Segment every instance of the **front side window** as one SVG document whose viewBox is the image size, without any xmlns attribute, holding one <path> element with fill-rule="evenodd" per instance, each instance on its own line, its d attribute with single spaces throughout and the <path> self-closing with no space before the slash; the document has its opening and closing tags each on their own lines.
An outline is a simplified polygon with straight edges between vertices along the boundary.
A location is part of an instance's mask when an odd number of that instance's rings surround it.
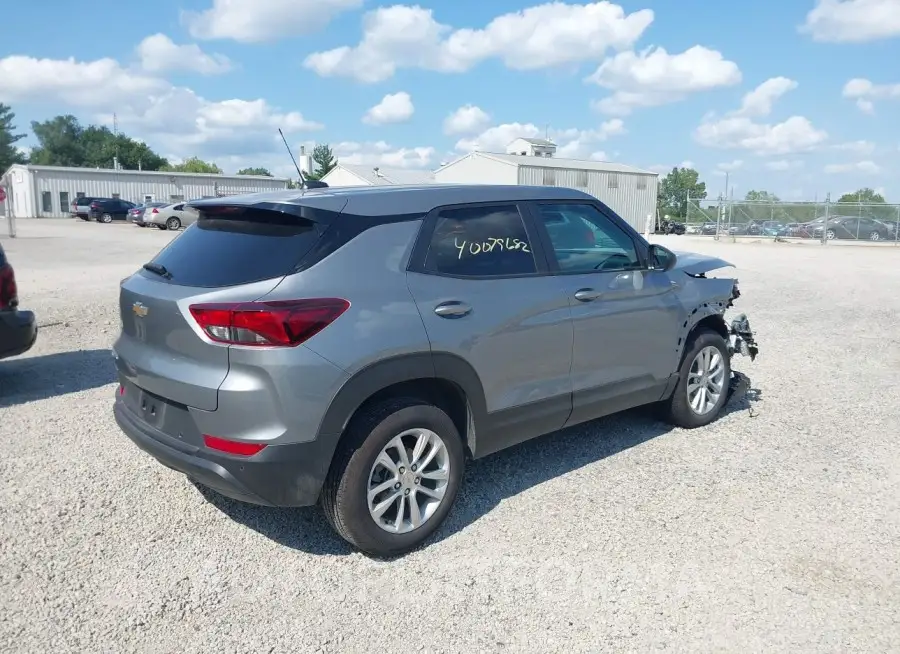
<svg viewBox="0 0 900 654">
<path fill-rule="evenodd" d="M 464 277 L 505 276 L 537 273 L 535 260 L 522 217 L 515 205 L 456 208 L 440 211 L 425 260 L 425 270 L 439 274 Z"/>
<path fill-rule="evenodd" d="M 598 271 L 631 270 L 642 268 L 635 245 L 631 237 L 600 212 L 595 206 L 587 204 L 539 204 L 537 208 L 538 216 L 547 229 L 556 259 L 562 272 L 581 272 L 586 273 Z"/>
</svg>

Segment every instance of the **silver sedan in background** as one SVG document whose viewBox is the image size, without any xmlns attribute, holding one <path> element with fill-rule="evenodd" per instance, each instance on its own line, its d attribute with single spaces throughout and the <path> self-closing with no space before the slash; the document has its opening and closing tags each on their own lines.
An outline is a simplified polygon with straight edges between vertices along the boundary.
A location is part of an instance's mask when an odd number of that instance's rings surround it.
<svg viewBox="0 0 900 654">
<path fill-rule="evenodd" d="M 198 216 L 196 211 L 187 207 L 185 202 L 181 202 L 167 205 L 150 212 L 144 213 L 144 225 L 154 225 L 163 230 L 176 230 L 194 223 Z"/>
</svg>

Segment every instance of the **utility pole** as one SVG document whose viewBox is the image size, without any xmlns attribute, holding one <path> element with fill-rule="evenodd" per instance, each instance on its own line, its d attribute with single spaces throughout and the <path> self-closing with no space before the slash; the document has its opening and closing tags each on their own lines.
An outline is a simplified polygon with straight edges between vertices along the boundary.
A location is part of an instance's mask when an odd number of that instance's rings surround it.
<svg viewBox="0 0 900 654">
<path fill-rule="evenodd" d="M 117 115 L 115 112 L 113 116 L 114 148 L 114 169 L 117 170 L 119 169 L 118 151 L 118 132 Z"/>
</svg>

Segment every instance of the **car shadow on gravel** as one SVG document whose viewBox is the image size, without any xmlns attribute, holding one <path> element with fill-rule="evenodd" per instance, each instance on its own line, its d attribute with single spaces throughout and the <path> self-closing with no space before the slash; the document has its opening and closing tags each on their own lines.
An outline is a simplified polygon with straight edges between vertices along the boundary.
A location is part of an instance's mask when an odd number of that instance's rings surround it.
<svg viewBox="0 0 900 654">
<path fill-rule="evenodd" d="M 72 351 L 43 355 L 8 359 L 0 361 L 0 408 L 101 387 L 116 381 L 116 370 L 110 349 L 93 349 Z"/>
<path fill-rule="evenodd" d="M 489 512 L 503 500 L 516 495 L 542 483 L 614 455 L 670 432 L 674 428 L 657 420 L 648 408 L 638 408 L 543 436 L 479 460 L 469 462 L 456 504 L 442 527 L 423 547 L 449 537 L 465 528 Z M 205 499 L 231 519 L 284 546 L 315 555 L 347 555 L 356 551 L 334 533 L 319 507 L 295 508 L 262 507 L 233 500 L 195 482 L 194 485 Z M 753 417 L 753 404 L 762 397 L 759 389 L 751 388 L 747 379 L 745 388 L 731 398 L 722 413 L 722 417 L 741 411 L 747 411 L 749 417 Z"/>
</svg>

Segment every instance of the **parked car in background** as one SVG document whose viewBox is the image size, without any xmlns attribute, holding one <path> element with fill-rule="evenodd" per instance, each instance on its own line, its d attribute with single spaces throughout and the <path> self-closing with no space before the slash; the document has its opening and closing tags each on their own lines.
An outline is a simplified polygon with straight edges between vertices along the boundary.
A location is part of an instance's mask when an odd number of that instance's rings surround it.
<svg viewBox="0 0 900 654">
<path fill-rule="evenodd" d="M 137 205 L 129 211 L 128 218 L 132 223 L 140 227 L 145 227 L 147 223 L 144 222 L 146 212 L 163 207 L 167 206 L 168 203 L 162 202 L 149 202 Z"/>
<path fill-rule="evenodd" d="M 761 235 L 773 237 L 781 235 L 785 225 L 778 221 L 764 221 L 759 227 L 759 232 Z"/>
<path fill-rule="evenodd" d="M 91 217 L 91 204 L 96 198 L 92 196 L 85 196 L 83 197 L 79 197 L 72 201 L 72 208 L 71 212 L 75 218 L 78 218 L 84 221 L 89 221 Z"/>
<path fill-rule="evenodd" d="M 898 230 L 900 230 L 900 224 L 896 221 L 892 221 L 880 219 L 876 219 L 876 222 L 880 223 L 885 226 L 890 240 L 897 240 L 898 234 Z"/>
<path fill-rule="evenodd" d="M 112 407 L 117 424 L 134 443 L 162 463 L 229 497 L 266 506 L 320 506 L 341 537 L 370 554 L 386 557 L 410 551 L 434 533 L 448 515 L 459 490 L 467 458 L 480 458 L 543 434 L 640 405 L 654 404 L 662 419 L 688 429 L 714 422 L 735 390 L 748 384 L 730 369 L 733 354 L 755 357 L 758 350 L 746 315 L 727 322 L 724 313 L 740 295 L 735 278 L 704 276 L 732 264 L 714 257 L 675 253 L 649 242 L 606 205 L 580 190 L 550 186 L 435 185 L 415 188 L 365 187 L 257 194 L 192 202 L 199 220 L 119 285 L 121 331 L 112 349 L 120 383 Z"/>
<path fill-rule="evenodd" d="M 197 212 L 189 208 L 185 202 L 181 202 L 154 209 L 144 215 L 144 225 L 153 225 L 162 230 L 177 230 L 183 227 L 187 227 L 195 222 L 197 218 Z"/>
<path fill-rule="evenodd" d="M 866 240 L 876 241 L 887 240 L 891 234 L 886 225 L 876 220 L 867 217 L 845 216 L 836 216 L 828 219 L 827 223 L 824 221 L 813 229 L 813 238 L 822 238 L 823 230 L 826 239 L 831 240 L 835 239 Z"/>
<path fill-rule="evenodd" d="M 27 352 L 36 343 L 37 333 L 37 326 L 34 312 L 19 309 L 18 289 L 14 270 L 0 243 L 0 360 Z"/>
<path fill-rule="evenodd" d="M 78 217 L 85 221 L 93 219 L 100 223 L 107 224 L 117 220 L 127 220 L 129 211 L 137 205 L 134 203 L 115 198 L 78 198 L 76 208 Z"/>
<path fill-rule="evenodd" d="M 716 222 L 710 221 L 703 224 L 700 228 L 700 235 L 717 235 L 718 226 Z"/>
</svg>

